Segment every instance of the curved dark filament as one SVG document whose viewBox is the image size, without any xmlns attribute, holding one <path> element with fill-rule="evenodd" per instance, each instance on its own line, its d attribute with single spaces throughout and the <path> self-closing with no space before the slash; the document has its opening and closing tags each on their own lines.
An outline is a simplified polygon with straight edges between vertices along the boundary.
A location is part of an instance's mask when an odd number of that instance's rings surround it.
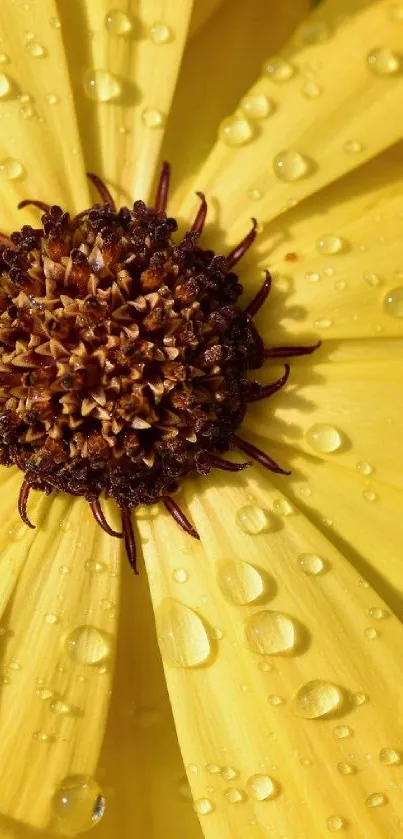
<svg viewBox="0 0 403 839">
<path fill-rule="evenodd" d="M 20 491 L 18 501 L 18 509 L 20 516 L 22 520 L 26 525 L 32 529 L 35 529 L 35 525 L 31 523 L 28 517 L 26 508 L 31 487 L 26 478 L 24 478 Z"/>
<path fill-rule="evenodd" d="M 264 274 L 266 274 L 265 279 L 261 287 L 245 309 L 243 312 L 251 317 L 255 316 L 266 300 L 269 294 L 271 289 L 272 279 L 269 271 L 267 269 Z"/>
<path fill-rule="evenodd" d="M 230 252 L 226 258 L 227 264 L 228 269 L 232 268 L 244 255 L 253 243 L 256 237 L 257 233 L 257 220 L 253 217 L 252 222 L 253 225 L 252 228 L 242 241 Z"/>
<path fill-rule="evenodd" d="M 0 233 L 0 244 L 5 245 L 8 247 L 14 248 L 15 247 L 12 241 L 6 234 Z"/>
<path fill-rule="evenodd" d="M 135 574 L 139 574 L 137 567 L 137 554 L 132 522 L 132 512 L 131 508 L 121 508 L 121 515 L 123 536 L 127 555 L 130 565 Z"/>
<path fill-rule="evenodd" d="M 195 219 L 191 228 L 191 232 L 196 233 L 199 237 L 203 231 L 208 208 L 205 196 L 202 192 L 196 192 L 196 195 L 201 199 L 201 204 L 198 211 Z"/>
<path fill-rule="evenodd" d="M 264 359 L 271 358 L 279 358 L 308 355 L 312 353 L 322 345 L 320 340 L 316 344 L 307 346 L 297 345 L 283 346 L 279 346 L 271 348 L 264 348 L 263 355 Z"/>
<path fill-rule="evenodd" d="M 188 520 L 180 508 L 172 498 L 164 495 L 161 499 L 164 505 L 175 521 L 184 531 L 195 539 L 200 540 L 200 537 L 198 533 Z"/>
<path fill-rule="evenodd" d="M 17 206 L 18 209 L 22 209 L 28 206 L 34 206 L 44 212 L 48 212 L 50 208 L 50 205 L 44 202 L 37 200 L 33 200 L 27 199 L 19 202 Z"/>
<path fill-rule="evenodd" d="M 164 161 L 162 165 L 161 173 L 157 187 L 154 205 L 154 209 L 159 212 L 165 212 L 168 200 L 169 185 L 170 179 L 170 165 L 168 162 Z"/>
<path fill-rule="evenodd" d="M 99 194 L 103 202 L 107 204 L 111 205 L 113 211 L 116 212 L 116 206 L 113 198 L 108 189 L 104 183 L 99 176 L 93 173 L 87 172 L 86 174 L 88 178 L 91 182 Z"/>
<path fill-rule="evenodd" d="M 107 534 L 116 538 L 122 538 L 123 534 L 112 529 L 107 522 L 101 508 L 99 499 L 89 502 L 89 505 L 96 521 L 100 526 Z"/>
<path fill-rule="evenodd" d="M 224 471 L 237 472 L 241 471 L 251 466 L 251 462 L 238 463 L 234 463 L 226 460 L 210 452 L 206 452 L 205 463 L 213 468 L 220 469 Z"/>
<path fill-rule="evenodd" d="M 232 440 L 236 447 L 248 455 L 265 468 L 278 474 L 291 475 L 290 471 L 282 469 L 276 462 L 265 453 L 250 443 L 244 440 L 237 435 L 233 435 Z"/>
<path fill-rule="evenodd" d="M 290 371 L 290 365 L 285 363 L 285 372 L 280 378 L 273 382 L 267 385 L 258 386 L 258 390 L 250 395 L 247 400 L 249 404 L 250 403 L 262 400 L 267 398 L 271 396 L 281 389 L 286 383 L 289 377 Z"/>
</svg>

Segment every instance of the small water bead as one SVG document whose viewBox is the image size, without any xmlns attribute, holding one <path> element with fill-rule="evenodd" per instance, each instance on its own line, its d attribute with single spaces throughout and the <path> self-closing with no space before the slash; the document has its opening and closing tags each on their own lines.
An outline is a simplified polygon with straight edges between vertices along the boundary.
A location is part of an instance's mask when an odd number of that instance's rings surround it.
<svg viewBox="0 0 403 839">
<path fill-rule="evenodd" d="M 263 655 L 286 655 L 294 652 L 297 642 L 297 628 L 295 623 L 291 617 L 280 612 L 265 610 L 254 614 L 248 617 L 245 623 L 245 630 L 246 640 L 251 650 L 255 653 Z"/>
<path fill-rule="evenodd" d="M 312 282 L 315 283 L 320 281 L 321 277 L 319 273 L 317 272 L 309 272 L 305 273 L 305 278 L 308 282 Z"/>
<path fill-rule="evenodd" d="M 366 693 L 360 692 L 355 693 L 351 694 L 351 700 L 355 706 L 359 707 L 365 704 L 369 701 L 369 697 Z"/>
<path fill-rule="evenodd" d="M 35 113 L 35 112 L 32 106 L 28 105 L 24 105 L 19 109 L 19 113 L 22 119 L 29 119 L 33 117 Z"/>
<path fill-rule="evenodd" d="M 308 99 L 314 99 L 320 96 L 322 92 L 321 86 L 314 81 L 307 81 L 301 89 L 301 93 Z"/>
<path fill-rule="evenodd" d="M 334 289 L 339 292 L 344 290 L 346 288 L 346 284 L 345 281 L 341 280 L 336 280 L 334 283 Z"/>
<path fill-rule="evenodd" d="M 89 558 L 85 563 L 85 569 L 91 573 L 96 573 L 98 574 L 106 572 L 108 570 L 108 566 L 100 560 L 93 558 Z"/>
<path fill-rule="evenodd" d="M 296 74 L 296 67 L 292 64 L 284 59 L 279 57 L 274 57 L 265 63 L 262 69 L 264 74 L 268 75 L 274 82 L 285 82 L 291 79 Z"/>
<path fill-rule="evenodd" d="M 173 40 L 173 34 L 171 28 L 165 23 L 161 21 L 156 21 L 149 27 L 149 32 L 150 38 L 155 45 L 159 46 L 164 45 Z"/>
<path fill-rule="evenodd" d="M 316 243 L 317 250 L 321 253 L 327 255 L 331 255 L 339 253 L 345 248 L 345 242 L 340 236 L 333 234 L 329 234 L 320 237 Z"/>
<path fill-rule="evenodd" d="M 275 110 L 275 102 L 263 94 L 251 94 L 241 99 L 241 108 L 246 116 L 252 119 L 264 119 L 271 115 Z"/>
<path fill-rule="evenodd" d="M 28 40 L 25 46 L 28 53 L 34 58 L 44 58 L 47 54 L 45 49 L 42 44 L 34 40 Z"/>
<path fill-rule="evenodd" d="M 74 835 L 90 829 L 96 825 L 104 815 L 106 807 L 104 798 L 97 782 L 93 777 L 86 775 L 74 775 L 66 778 L 62 781 L 53 798 L 53 806 L 54 814 L 61 832 L 68 835 Z"/>
<path fill-rule="evenodd" d="M 372 288 L 380 287 L 378 286 L 381 285 L 382 281 L 379 275 L 374 272 L 368 272 L 364 273 L 363 278 L 364 282 Z"/>
<path fill-rule="evenodd" d="M 10 60 L 9 56 L 4 53 L 0 53 L 0 64 L 7 64 L 11 61 Z"/>
<path fill-rule="evenodd" d="M 196 812 L 200 815 L 207 815 L 213 812 L 215 808 L 214 803 L 210 799 L 206 798 L 199 798 L 194 801 L 194 807 Z"/>
<path fill-rule="evenodd" d="M 287 499 L 283 498 L 278 498 L 273 501 L 273 511 L 278 514 L 282 516 L 286 516 L 291 515 L 296 511 L 293 506 Z"/>
<path fill-rule="evenodd" d="M 388 802 L 387 796 L 382 793 L 378 792 L 374 792 L 367 797 L 365 803 L 368 807 L 373 808 L 386 805 Z"/>
<path fill-rule="evenodd" d="M 357 770 L 355 766 L 353 764 L 346 762 L 340 762 L 336 765 L 338 770 L 341 775 L 346 776 L 356 774 Z"/>
<path fill-rule="evenodd" d="M 331 277 L 334 276 L 335 272 L 335 271 L 332 267 L 328 266 L 323 269 L 323 273 L 327 276 Z"/>
<path fill-rule="evenodd" d="M 57 615 L 53 613 L 49 613 L 45 615 L 44 620 L 46 623 L 50 625 L 54 625 L 60 623 L 60 617 Z"/>
<path fill-rule="evenodd" d="M 207 662 L 212 652 L 211 644 L 205 623 L 199 615 L 188 607 L 172 598 L 165 598 L 157 607 L 155 611 L 158 638 L 162 656 L 165 661 L 173 666 L 184 668 L 196 667 Z"/>
<path fill-rule="evenodd" d="M 344 151 L 350 154 L 354 154 L 362 152 L 364 148 L 362 142 L 358 140 L 353 139 L 345 142 L 343 146 Z"/>
<path fill-rule="evenodd" d="M 388 611 L 383 608 L 379 607 L 372 607 L 368 609 L 368 613 L 370 617 L 376 620 L 383 620 L 388 618 L 390 614 Z"/>
<path fill-rule="evenodd" d="M 365 628 L 364 633 L 365 637 L 370 640 L 376 640 L 379 636 L 379 632 L 373 627 L 369 627 Z"/>
<path fill-rule="evenodd" d="M 70 574 L 71 573 L 71 569 L 69 566 L 63 565 L 59 567 L 59 574 L 63 575 L 61 576 L 66 576 Z"/>
<path fill-rule="evenodd" d="M 246 799 L 246 795 L 244 791 L 235 787 L 224 790 L 224 795 L 227 800 L 231 803 L 235 804 L 244 802 Z"/>
<path fill-rule="evenodd" d="M 252 140 L 255 134 L 255 130 L 251 122 L 245 117 L 232 116 L 224 120 L 221 124 L 219 130 L 219 137 L 225 144 L 231 147 L 236 147 L 244 145 Z"/>
<path fill-rule="evenodd" d="M 214 775 L 219 774 L 220 774 L 222 768 L 218 765 L 213 763 L 208 763 L 205 768 L 209 773 Z"/>
<path fill-rule="evenodd" d="M 58 30 L 61 28 L 61 24 L 60 20 L 56 17 L 52 17 L 49 19 L 49 23 L 52 28 Z"/>
<path fill-rule="evenodd" d="M 327 716 L 340 709 L 343 703 L 344 698 L 343 693 L 338 686 L 329 682 L 321 680 L 311 680 L 302 686 L 297 693 L 294 699 L 294 709 L 296 714 L 301 717 L 307 719 L 315 719 Z"/>
<path fill-rule="evenodd" d="M 106 598 L 103 598 L 99 600 L 99 605 L 102 610 L 106 612 L 109 612 L 114 611 L 115 607 L 115 606 L 114 602 Z"/>
<path fill-rule="evenodd" d="M 300 569 L 306 574 L 310 576 L 316 576 L 321 574 L 325 572 L 326 568 L 326 564 L 324 560 L 317 555 L 309 553 L 304 553 L 299 556 L 298 561 L 298 565 Z"/>
<path fill-rule="evenodd" d="M 250 189 L 247 194 L 250 199 L 254 201 L 258 201 L 262 199 L 264 194 L 261 190 L 257 189 Z"/>
<path fill-rule="evenodd" d="M 48 93 L 50 94 L 46 94 L 44 98 L 45 98 L 46 103 L 50 105 L 54 105 L 58 103 L 60 101 L 59 100 L 58 96 L 52 93 Z"/>
<path fill-rule="evenodd" d="M 37 730 L 39 731 L 35 731 L 32 738 L 40 742 L 49 744 L 55 741 L 54 735 L 53 735 L 41 730 Z"/>
<path fill-rule="evenodd" d="M 110 10 L 105 17 L 105 26 L 109 34 L 114 37 L 128 36 L 131 32 L 133 27 L 132 20 L 127 14 L 120 10 Z"/>
<path fill-rule="evenodd" d="M 364 499 L 368 502 L 374 503 L 378 498 L 378 495 L 372 490 L 364 490 L 362 494 Z"/>
<path fill-rule="evenodd" d="M 304 497 L 310 497 L 312 494 L 312 490 L 308 487 L 302 487 L 300 490 L 300 495 Z"/>
<path fill-rule="evenodd" d="M 333 320 L 328 318 L 319 318 L 314 321 L 314 326 L 320 329 L 326 329 L 330 328 L 333 324 Z"/>
<path fill-rule="evenodd" d="M 374 468 L 369 462 L 363 461 L 358 461 L 356 464 L 356 468 L 358 472 L 362 475 L 366 477 L 368 477 L 373 474 L 374 470 Z"/>
<path fill-rule="evenodd" d="M 320 453 L 332 453 L 336 451 L 340 448 L 342 441 L 341 435 L 336 427 L 323 423 L 317 423 L 310 427 L 305 434 L 306 439 L 311 448 Z"/>
<path fill-rule="evenodd" d="M 181 568 L 177 568 L 173 570 L 172 575 L 172 577 L 176 583 L 184 583 L 188 580 L 189 576 L 187 571 L 185 569 Z"/>
<path fill-rule="evenodd" d="M 121 85 L 115 76 L 107 70 L 103 69 L 91 69 L 86 72 L 84 78 L 84 89 L 86 94 L 91 101 L 98 103 L 107 103 L 118 99 L 121 93 Z"/>
<path fill-rule="evenodd" d="M 1 161 L 0 164 L 0 173 L 8 180 L 16 180 L 22 178 L 25 174 L 25 170 L 22 164 L 17 160 L 12 158 L 8 158 Z"/>
<path fill-rule="evenodd" d="M 49 703 L 49 710 L 53 713 L 57 715 L 64 716 L 75 715 L 76 709 L 70 703 L 65 701 L 61 699 L 57 699 Z"/>
<path fill-rule="evenodd" d="M 388 292 L 384 299 L 384 309 L 385 313 L 392 317 L 397 318 L 403 318 L 403 285 L 395 288 Z"/>
<path fill-rule="evenodd" d="M 371 50 L 367 56 L 367 62 L 370 69 L 374 75 L 384 77 L 398 74 L 402 69 L 402 62 L 400 56 L 388 47 L 382 47 Z"/>
<path fill-rule="evenodd" d="M 403 23 L 403 3 L 394 3 L 388 10 L 388 15 L 390 19 L 394 22 Z"/>
<path fill-rule="evenodd" d="M 379 758 L 380 762 L 386 765 L 401 765 L 403 761 L 403 755 L 402 751 L 397 750 L 393 748 L 382 748 L 379 753 Z"/>
<path fill-rule="evenodd" d="M 223 767 L 220 772 L 221 777 L 226 780 L 228 781 L 236 779 L 239 775 L 239 773 L 234 767 L 230 766 L 226 767 Z"/>
<path fill-rule="evenodd" d="M 9 96 L 12 90 L 12 84 L 8 76 L 1 72 L 0 75 L 0 99 L 3 99 Z"/>
<path fill-rule="evenodd" d="M 310 173 L 311 165 L 307 157 L 299 152 L 288 149 L 280 152 L 273 158 L 273 167 L 275 175 L 281 180 L 285 182 L 292 182 L 304 178 Z"/>
<path fill-rule="evenodd" d="M 326 823 L 327 829 L 331 832 L 337 832 L 345 828 L 347 825 L 346 821 L 341 817 L 337 815 L 332 815 L 327 819 Z"/>
<path fill-rule="evenodd" d="M 256 535 L 273 530 L 274 524 L 274 520 L 269 511 L 266 510 L 255 505 L 246 505 L 238 510 L 235 517 L 235 522 L 242 531 L 250 535 Z"/>
<path fill-rule="evenodd" d="M 285 704 L 285 701 L 281 696 L 277 695 L 270 695 L 268 698 L 269 703 L 274 706 L 276 707 Z"/>
<path fill-rule="evenodd" d="M 264 580 L 260 572 L 252 565 L 244 561 L 224 560 L 218 563 L 217 572 L 217 579 L 221 590 L 225 597 L 231 602 L 237 605 L 245 605 L 253 602 L 260 598 L 264 592 L 265 586 Z"/>
<path fill-rule="evenodd" d="M 97 665 L 107 660 L 111 653 L 110 642 L 109 638 L 106 633 L 94 626 L 88 625 L 83 625 L 78 627 L 69 634 L 65 641 L 65 646 L 70 658 L 78 663 L 85 665 Z"/>
<path fill-rule="evenodd" d="M 155 129 L 162 128 L 164 124 L 165 120 L 165 116 L 160 110 L 153 108 L 146 108 L 142 111 L 141 118 L 142 122 L 144 126 L 151 129 Z"/>
<path fill-rule="evenodd" d="M 347 726 L 343 725 L 337 725 L 333 730 L 333 736 L 337 739 L 345 739 L 350 738 L 353 734 L 353 732 L 351 728 Z"/>
</svg>

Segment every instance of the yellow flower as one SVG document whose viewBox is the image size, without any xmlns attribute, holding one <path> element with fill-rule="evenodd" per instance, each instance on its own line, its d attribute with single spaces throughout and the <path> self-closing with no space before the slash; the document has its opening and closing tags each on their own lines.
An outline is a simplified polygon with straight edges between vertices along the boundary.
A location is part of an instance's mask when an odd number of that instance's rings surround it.
<svg viewBox="0 0 403 839">
<path fill-rule="evenodd" d="M 95 525 L 84 499 L 33 494 L 29 514 L 38 527 L 31 532 L 19 521 L 16 506 L 22 474 L 14 468 L 1 471 L 2 526 L 0 548 L 3 655 L 0 718 L 0 838 L 11 839 L 77 833 L 93 826 L 101 838 L 246 839 L 324 837 L 335 831 L 359 839 L 395 838 L 403 828 L 401 703 L 402 377 L 403 257 L 401 108 L 403 96 L 403 3 L 326 0 L 309 16 L 307 1 L 157 0 L 70 3 L 53 0 L 3 1 L 1 5 L 0 130 L 1 229 L 7 234 L 39 219 L 32 207 L 17 215 L 16 204 L 27 197 L 58 204 L 75 213 L 91 204 L 86 169 L 100 174 L 120 203 L 150 196 L 161 158 L 171 161 L 174 181 L 168 210 L 186 227 L 195 215 L 197 189 L 208 196 L 209 214 L 203 244 L 225 253 L 248 231 L 251 215 L 259 219 L 260 237 L 238 269 L 247 301 L 258 290 L 264 268 L 273 272 L 273 292 L 256 323 L 267 345 L 309 343 L 318 334 L 324 344 L 314 355 L 294 360 L 288 385 L 274 398 L 250 407 L 242 431 L 247 439 L 293 470 L 291 477 L 271 475 L 257 465 L 237 476 L 219 472 L 184 484 L 180 498 L 200 533 L 200 542 L 191 540 L 159 505 L 135 514 L 146 568 L 134 579 L 118 543 Z M 116 513 L 110 503 L 104 505 L 110 522 Z M 164 675 L 154 631 L 154 613 Z"/>
</svg>

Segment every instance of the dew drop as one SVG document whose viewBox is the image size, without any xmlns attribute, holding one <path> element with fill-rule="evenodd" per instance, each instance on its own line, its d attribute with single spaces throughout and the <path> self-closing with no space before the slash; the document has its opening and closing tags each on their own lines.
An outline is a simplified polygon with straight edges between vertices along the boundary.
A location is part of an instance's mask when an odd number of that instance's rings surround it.
<svg viewBox="0 0 403 839">
<path fill-rule="evenodd" d="M 263 577 L 260 572 L 252 565 L 244 561 L 224 560 L 218 563 L 217 570 L 217 579 L 221 590 L 225 597 L 231 602 L 237 605 L 243 605 L 251 603 L 255 601 L 263 595 L 265 586 Z"/>
<path fill-rule="evenodd" d="M 4 99 L 11 93 L 12 87 L 10 80 L 6 74 L 0 72 L 0 99 Z"/>
<path fill-rule="evenodd" d="M 402 752 L 393 748 L 382 748 L 379 753 L 379 758 L 380 762 L 386 765 L 401 765 L 403 761 L 403 756 Z"/>
<path fill-rule="evenodd" d="M 54 693 L 51 689 L 44 687 L 38 687 L 35 691 L 36 695 L 41 699 L 46 700 L 50 699 L 53 697 Z"/>
<path fill-rule="evenodd" d="M 69 703 L 61 699 L 57 699 L 49 703 L 49 708 L 54 714 L 62 716 L 66 716 L 74 714 L 74 707 Z"/>
<path fill-rule="evenodd" d="M 231 803 L 241 803 L 246 800 L 246 796 L 243 790 L 234 787 L 224 790 L 224 795 L 227 800 Z"/>
<path fill-rule="evenodd" d="M 71 573 L 71 569 L 69 566 L 63 565 L 58 568 L 59 572 L 62 576 L 66 576 Z"/>
<path fill-rule="evenodd" d="M 306 273 L 305 274 L 305 279 L 309 282 L 315 283 L 320 281 L 321 277 L 319 273 L 317 272 L 308 272 Z"/>
<path fill-rule="evenodd" d="M 286 516 L 291 515 L 295 512 L 294 508 L 288 500 L 284 498 L 278 498 L 273 501 L 273 511 L 278 514 L 282 516 Z"/>
<path fill-rule="evenodd" d="M 172 574 L 172 578 L 173 578 L 175 582 L 181 583 L 185 583 L 188 579 L 189 576 L 187 571 L 183 568 L 177 568 L 173 570 Z"/>
<path fill-rule="evenodd" d="M 345 281 L 341 280 L 336 280 L 334 283 L 334 287 L 337 292 L 342 291 L 346 288 L 346 284 Z"/>
<path fill-rule="evenodd" d="M 362 152 L 364 147 L 362 143 L 358 140 L 353 139 L 345 142 L 343 146 L 343 150 L 349 154 L 354 154 Z"/>
<path fill-rule="evenodd" d="M 207 662 L 212 652 L 210 640 L 205 623 L 199 615 L 190 608 L 171 598 L 166 598 L 157 606 L 155 614 L 158 638 L 162 656 L 165 661 L 173 666 L 184 668 L 196 667 Z"/>
<path fill-rule="evenodd" d="M 327 255 L 331 255 L 339 253 L 345 248 L 345 243 L 343 239 L 339 236 L 334 234 L 330 234 L 320 237 L 317 242 L 316 246 L 319 252 Z"/>
<path fill-rule="evenodd" d="M 165 116 L 160 110 L 153 108 L 145 108 L 141 114 L 141 119 L 144 126 L 148 128 L 153 129 L 162 128 L 164 124 L 165 120 Z"/>
<path fill-rule="evenodd" d="M 309 428 L 305 434 L 307 442 L 314 451 L 322 453 L 332 453 L 338 450 L 341 446 L 342 440 L 340 432 L 333 426 L 322 423 L 318 423 Z"/>
<path fill-rule="evenodd" d="M 156 21 L 149 27 L 149 32 L 150 38 L 155 45 L 159 46 L 164 45 L 168 43 L 173 40 L 173 35 L 172 31 L 169 26 L 165 23 L 161 21 Z"/>
<path fill-rule="evenodd" d="M 121 87 L 119 82 L 115 76 L 107 70 L 101 69 L 91 69 L 86 72 L 84 78 L 84 89 L 86 94 L 91 101 L 99 103 L 107 103 L 117 99 L 121 93 Z"/>
<path fill-rule="evenodd" d="M 246 117 L 241 117 L 233 116 L 224 120 L 221 124 L 219 130 L 219 137 L 225 144 L 231 147 L 241 146 L 249 142 L 253 139 L 255 132 L 254 127 Z"/>
<path fill-rule="evenodd" d="M 244 532 L 250 535 L 256 535 L 273 530 L 274 522 L 269 512 L 269 511 L 254 505 L 246 505 L 238 510 L 235 517 L 236 524 Z"/>
<path fill-rule="evenodd" d="M 12 158 L 8 158 L 0 161 L 0 174 L 8 180 L 16 180 L 21 178 L 25 175 L 25 171 L 23 165 L 19 161 Z"/>
<path fill-rule="evenodd" d="M 60 617 L 57 615 L 53 613 L 49 613 L 45 615 L 44 620 L 46 623 L 50 625 L 54 625 L 60 623 Z"/>
<path fill-rule="evenodd" d="M 382 281 L 378 274 L 377 274 L 373 272 L 367 272 L 363 275 L 363 279 L 366 284 L 373 288 L 375 288 L 381 285 Z"/>
<path fill-rule="evenodd" d="M 383 608 L 379 607 L 372 607 L 368 609 L 368 613 L 370 617 L 376 620 L 383 620 L 389 617 L 389 612 Z"/>
<path fill-rule="evenodd" d="M 227 766 L 229 767 L 223 767 L 220 772 L 222 778 L 223 778 L 228 781 L 229 781 L 233 780 L 237 778 L 239 774 L 237 770 L 233 767 L 231 766 Z"/>
<path fill-rule="evenodd" d="M 214 775 L 219 774 L 220 774 L 221 768 L 218 764 L 210 763 L 205 766 L 207 772 Z"/>
<path fill-rule="evenodd" d="M 331 832 L 338 832 L 346 827 L 346 823 L 344 819 L 337 815 L 332 815 L 327 819 L 326 823 L 327 829 Z"/>
<path fill-rule="evenodd" d="M 105 801 L 98 783 L 93 777 L 86 775 L 73 775 L 64 779 L 61 783 L 53 798 L 53 805 L 54 813 L 61 831 L 68 835 L 74 835 L 88 830 L 101 820 L 105 812 Z"/>
<path fill-rule="evenodd" d="M 107 565 L 103 562 L 99 560 L 94 558 L 89 558 L 85 563 L 85 569 L 91 573 L 95 573 L 99 574 L 107 571 Z"/>
<path fill-rule="evenodd" d="M 56 17 L 53 17 L 49 19 L 50 26 L 54 29 L 58 30 L 61 28 L 61 24 L 60 20 Z"/>
<path fill-rule="evenodd" d="M 364 499 L 368 502 L 372 502 L 371 503 L 375 502 L 378 498 L 377 494 L 372 490 L 364 490 L 362 494 Z"/>
<path fill-rule="evenodd" d="M 34 40 L 28 40 L 25 46 L 28 53 L 34 58 L 44 58 L 47 54 L 45 49 L 42 44 Z"/>
<path fill-rule="evenodd" d="M 199 815 L 208 815 L 214 811 L 214 803 L 210 799 L 206 798 L 199 798 L 194 801 L 194 807 L 196 811 Z"/>
<path fill-rule="evenodd" d="M 110 10 L 105 17 L 105 26 L 109 34 L 114 37 L 128 36 L 131 32 L 133 27 L 132 21 L 127 14 L 120 10 Z"/>
<path fill-rule="evenodd" d="M 0 53 L 0 64 L 8 64 L 10 61 L 9 56 L 4 53 Z"/>
<path fill-rule="evenodd" d="M 369 627 L 365 628 L 364 633 L 365 637 L 370 640 L 376 640 L 379 636 L 379 632 L 373 627 Z"/>
<path fill-rule="evenodd" d="M 19 109 L 19 113 L 22 119 L 29 119 L 33 117 L 35 112 L 32 106 L 30 105 L 24 105 Z"/>
<path fill-rule="evenodd" d="M 337 739 L 346 739 L 352 736 L 353 732 L 351 728 L 347 726 L 341 725 L 337 726 L 333 729 L 333 736 Z"/>
<path fill-rule="evenodd" d="M 304 178 L 309 174 L 311 167 L 310 161 L 303 155 L 300 152 L 287 149 L 282 151 L 275 156 L 273 160 L 273 167 L 275 175 L 281 180 L 285 182 L 292 182 Z"/>
<path fill-rule="evenodd" d="M 246 116 L 252 119 L 264 119 L 271 115 L 275 110 L 275 102 L 263 94 L 251 94 L 241 99 L 241 108 Z"/>
<path fill-rule="evenodd" d="M 374 467 L 369 463 L 365 461 L 358 461 L 356 464 L 356 468 L 358 472 L 362 475 L 366 477 L 368 477 L 373 474 L 374 470 Z"/>
<path fill-rule="evenodd" d="M 365 802 L 368 807 L 373 808 L 377 807 L 382 806 L 388 803 L 387 797 L 383 793 L 375 792 L 367 797 Z"/>
<path fill-rule="evenodd" d="M 111 653 L 110 641 L 106 633 L 91 625 L 83 625 L 78 627 L 69 634 L 65 641 L 65 646 L 70 658 L 78 663 L 85 665 L 97 665 L 107 660 Z"/>
<path fill-rule="evenodd" d="M 269 703 L 273 706 L 277 707 L 284 704 L 285 702 L 283 698 L 281 696 L 274 694 L 275 695 L 270 695 L 268 698 Z"/>
<path fill-rule="evenodd" d="M 265 63 L 262 69 L 264 74 L 268 75 L 274 82 L 285 82 L 292 78 L 295 75 L 296 69 L 294 65 L 282 58 L 278 57 L 274 57 Z"/>
<path fill-rule="evenodd" d="M 384 299 L 384 309 L 385 313 L 392 317 L 397 318 L 403 318 L 403 285 L 395 288 L 388 292 Z"/>
<path fill-rule="evenodd" d="M 303 86 L 301 90 L 302 94 L 308 99 L 312 99 L 316 98 L 320 96 L 322 92 L 322 88 L 316 82 L 311 80 L 306 82 Z"/>
<path fill-rule="evenodd" d="M 353 764 L 346 762 L 340 762 L 337 764 L 337 768 L 340 774 L 346 776 L 356 774 L 356 768 Z"/>
<path fill-rule="evenodd" d="M 51 93 L 47 94 L 46 94 L 44 98 L 47 104 L 51 105 L 55 105 L 59 102 L 59 98 L 55 94 Z"/>
<path fill-rule="evenodd" d="M 343 694 L 338 686 L 329 682 L 321 680 L 311 680 L 303 685 L 298 691 L 294 699 L 294 709 L 296 714 L 301 717 L 307 719 L 315 719 L 327 716 L 340 709 L 343 703 Z"/>
<path fill-rule="evenodd" d="M 322 558 L 317 555 L 309 553 L 302 553 L 298 558 L 298 565 L 301 570 L 306 574 L 310 576 L 316 576 L 322 574 L 326 569 L 326 564 Z"/>
<path fill-rule="evenodd" d="M 388 15 L 390 19 L 394 22 L 403 23 L 403 3 L 395 3 L 388 9 Z"/>
<path fill-rule="evenodd" d="M 275 798 L 279 793 L 279 787 L 277 782 L 271 776 L 264 774 L 253 774 L 248 780 L 246 786 L 247 791 L 250 797 L 257 801 L 263 801 Z"/>
<path fill-rule="evenodd" d="M 367 56 L 367 62 L 370 69 L 374 75 L 383 77 L 388 76 L 395 75 L 402 70 L 402 62 L 400 56 L 388 47 L 382 47 L 371 50 Z"/>
<path fill-rule="evenodd" d="M 308 22 L 301 25 L 297 33 L 301 41 L 305 44 L 315 44 L 325 42 L 330 36 L 330 30 L 328 24 L 323 20 L 318 20 L 316 21 Z"/>
<path fill-rule="evenodd" d="M 333 324 L 333 320 L 328 318 L 319 318 L 321 319 L 316 319 L 314 322 L 314 326 L 321 329 L 325 329 L 330 328 Z"/>
<path fill-rule="evenodd" d="M 245 630 L 246 640 L 251 650 L 255 653 L 263 655 L 284 655 L 293 653 L 297 643 L 297 628 L 293 619 L 289 616 L 280 612 L 265 610 L 254 614 L 248 617 L 245 623 Z"/>
</svg>

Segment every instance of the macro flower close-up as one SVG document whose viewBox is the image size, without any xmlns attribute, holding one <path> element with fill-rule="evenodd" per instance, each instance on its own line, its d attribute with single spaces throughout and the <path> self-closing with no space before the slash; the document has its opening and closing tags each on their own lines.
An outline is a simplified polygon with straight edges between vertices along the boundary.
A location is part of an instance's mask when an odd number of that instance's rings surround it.
<svg viewBox="0 0 403 839">
<path fill-rule="evenodd" d="M 393 0 L 127 0 L 2 0 L 0 7 L 0 588 L 1 595 L 0 760 L 0 839 L 40 839 L 91 834 L 106 839 L 322 839 L 334 833 L 354 839 L 396 839 L 403 835 L 402 630 L 403 372 L 403 2 Z"/>
</svg>

